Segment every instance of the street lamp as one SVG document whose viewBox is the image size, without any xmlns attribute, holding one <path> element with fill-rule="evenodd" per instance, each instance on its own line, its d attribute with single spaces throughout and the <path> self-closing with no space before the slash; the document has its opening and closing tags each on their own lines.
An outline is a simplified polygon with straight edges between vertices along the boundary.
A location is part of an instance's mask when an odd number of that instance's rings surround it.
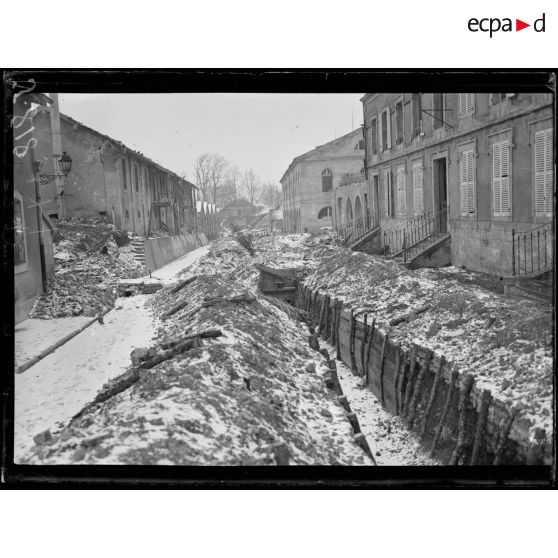
<svg viewBox="0 0 558 558">
<path fill-rule="evenodd" d="M 39 175 L 40 184 L 45 185 L 58 178 L 63 178 L 67 176 L 71 171 L 72 165 L 72 160 L 70 156 L 64 151 L 62 156 L 60 156 L 58 164 L 63 174 L 38 174 L 42 163 L 38 161 L 33 161 L 33 169 L 35 173 Z"/>
</svg>

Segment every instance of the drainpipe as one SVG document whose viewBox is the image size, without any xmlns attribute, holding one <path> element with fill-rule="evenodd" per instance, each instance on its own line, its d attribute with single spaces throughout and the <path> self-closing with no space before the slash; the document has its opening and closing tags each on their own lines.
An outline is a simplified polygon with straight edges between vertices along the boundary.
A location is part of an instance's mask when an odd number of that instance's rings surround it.
<svg viewBox="0 0 558 558">
<path fill-rule="evenodd" d="M 36 208 L 38 227 L 39 248 L 41 269 L 42 286 L 44 294 L 48 292 L 48 279 L 47 275 L 45 251 L 43 236 L 43 219 L 41 203 L 41 199 L 38 176 L 38 173 L 34 172 L 34 179 L 36 204 Z M 35 158 L 33 153 L 32 160 L 32 165 Z"/>
</svg>

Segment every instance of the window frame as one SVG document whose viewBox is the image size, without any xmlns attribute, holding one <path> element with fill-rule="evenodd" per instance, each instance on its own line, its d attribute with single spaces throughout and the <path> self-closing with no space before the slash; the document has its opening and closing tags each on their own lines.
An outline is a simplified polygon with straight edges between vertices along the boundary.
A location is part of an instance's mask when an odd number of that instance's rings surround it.
<svg viewBox="0 0 558 558">
<path fill-rule="evenodd" d="M 458 93 L 457 105 L 458 119 L 462 119 L 467 118 L 474 116 L 475 112 L 475 108 L 476 98 L 475 93 Z M 462 105 L 461 100 L 464 96 L 464 111 L 462 111 Z M 469 105 L 469 99 L 470 101 L 470 108 Z"/>
<path fill-rule="evenodd" d="M 534 215 L 536 219 L 545 219 L 553 217 L 554 194 L 554 155 L 553 151 L 554 139 L 554 129 L 551 127 L 544 128 L 534 131 L 532 146 L 532 160 L 533 198 Z M 537 138 L 538 134 L 549 135 L 550 155 L 547 162 L 546 140 L 543 140 L 543 164 L 544 168 L 542 172 L 544 184 L 543 188 L 544 192 L 544 212 L 537 211 L 537 174 L 542 171 L 537 171 L 537 156 L 536 152 L 537 146 Z M 547 196 L 547 187 L 550 191 L 550 197 Z M 549 189 L 546 181 L 549 180 Z M 548 163 L 549 168 L 546 168 Z"/>
<path fill-rule="evenodd" d="M 390 167 L 382 169 L 382 180 L 384 187 L 383 189 L 384 193 L 384 216 L 390 218 L 394 217 L 393 205 L 392 176 L 391 168 Z"/>
<path fill-rule="evenodd" d="M 407 217 L 407 196 L 406 173 L 406 169 L 404 164 L 401 164 L 396 167 L 396 190 L 397 210 L 396 212 L 399 217 Z M 403 203 L 400 201 L 403 200 Z"/>
<path fill-rule="evenodd" d="M 460 217 L 475 217 L 477 213 L 477 180 L 476 173 L 477 169 L 476 160 L 476 150 L 474 145 L 469 145 L 459 150 L 459 162 L 458 166 L 459 180 L 460 206 Z M 465 170 L 467 180 L 463 181 L 463 168 L 464 156 L 470 157 L 471 167 L 471 181 L 468 180 L 468 169 Z M 465 211 L 464 202 L 465 196 L 467 200 L 467 208 Z M 471 204 L 471 199 L 474 202 Z M 464 184 L 466 185 L 464 189 Z"/>
<path fill-rule="evenodd" d="M 413 161 L 412 166 L 412 174 L 413 196 L 413 212 L 414 216 L 418 216 L 424 214 L 424 167 L 422 158 Z M 417 169 L 421 170 L 420 171 L 420 188 L 416 188 L 416 173 Z M 417 209 L 417 199 L 420 199 L 420 209 Z M 420 198 L 417 198 L 417 190 L 420 190 Z"/>
<path fill-rule="evenodd" d="M 321 183 L 322 193 L 326 192 L 330 192 L 333 191 L 333 175 L 332 171 L 328 168 L 326 168 L 322 170 L 321 175 Z M 325 178 L 328 177 L 330 181 L 329 188 L 325 189 L 324 188 L 324 178 Z"/>
<path fill-rule="evenodd" d="M 388 104 L 381 112 L 380 115 L 380 149 L 382 152 L 391 150 L 391 127 L 390 108 Z M 384 148 L 383 134 L 384 136 L 384 129 L 383 118 L 385 114 L 386 124 L 385 128 L 386 136 L 386 142 Z"/>
<path fill-rule="evenodd" d="M 395 101 L 395 132 L 396 130 L 395 138 L 396 146 L 404 144 L 405 131 L 404 118 L 404 100 L 402 96 Z M 401 113 L 399 119 L 397 108 L 399 105 L 401 108 Z M 401 135 L 398 134 L 399 123 L 401 128 Z"/>
</svg>

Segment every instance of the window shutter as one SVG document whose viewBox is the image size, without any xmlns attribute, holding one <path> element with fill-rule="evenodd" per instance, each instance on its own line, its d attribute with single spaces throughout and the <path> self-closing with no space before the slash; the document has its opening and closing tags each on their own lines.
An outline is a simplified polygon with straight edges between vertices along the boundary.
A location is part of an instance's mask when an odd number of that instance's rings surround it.
<svg viewBox="0 0 558 558">
<path fill-rule="evenodd" d="M 501 171 L 500 175 L 501 187 L 501 215 L 510 215 L 511 205 L 510 178 L 510 145 L 508 141 L 501 143 Z"/>
<path fill-rule="evenodd" d="M 423 212 L 423 174 L 422 163 L 419 163 L 414 166 L 413 171 L 413 189 L 414 209 L 414 213 L 417 215 Z"/>
<path fill-rule="evenodd" d="M 406 214 L 406 202 L 405 179 L 405 172 L 403 168 L 399 168 L 397 171 L 397 183 L 398 201 L 398 205 L 399 213 L 402 215 Z"/>
<path fill-rule="evenodd" d="M 548 129 L 540 131 L 535 134 L 535 210 L 537 215 L 542 216 L 552 216 L 553 190 L 552 161 L 553 161 L 552 142 L 552 129 Z"/>
<path fill-rule="evenodd" d="M 474 104 L 474 94 L 472 93 L 468 93 L 470 94 L 466 94 L 466 113 L 467 115 L 471 115 L 473 114 Z"/>
<path fill-rule="evenodd" d="M 381 113 L 378 113 L 378 128 L 379 134 L 378 132 L 379 138 L 379 142 L 378 140 L 379 147 L 379 151 L 383 151 L 383 141 L 382 124 L 382 120 Z"/>
<path fill-rule="evenodd" d="M 459 95 L 458 93 L 458 116 L 463 118 L 466 114 L 466 105 L 465 94 L 460 93 Z"/>
<path fill-rule="evenodd" d="M 500 177 L 501 165 L 501 144 L 494 144 L 493 147 L 492 182 L 493 204 L 493 212 L 495 216 L 501 215 L 501 181 Z"/>
<path fill-rule="evenodd" d="M 386 216 L 391 216 L 390 207 L 390 203 L 389 180 L 389 171 L 385 170 L 383 174 L 384 174 L 384 182 L 385 196 L 384 200 L 385 204 L 385 212 Z"/>
<path fill-rule="evenodd" d="M 468 207 L 468 212 L 474 214 L 476 211 L 476 188 L 474 167 L 475 159 L 474 151 L 469 151 L 466 153 L 467 157 L 467 165 L 466 169 L 467 173 Z"/>
<path fill-rule="evenodd" d="M 463 216 L 467 215 L 468 211 L 468 192 L 467 169 L 468 161 L 467 152 L 463 152 L 461 155 L 459 165 L 460 186 L 461 198 L 461 215 Z"/>
<path fill-rule="evenodd" d="M 391 121 L 390 112 L 389 108 L 387 109 L 386 110 L 387 132 L 387 148 L 391 150 Z"/>
</svg>

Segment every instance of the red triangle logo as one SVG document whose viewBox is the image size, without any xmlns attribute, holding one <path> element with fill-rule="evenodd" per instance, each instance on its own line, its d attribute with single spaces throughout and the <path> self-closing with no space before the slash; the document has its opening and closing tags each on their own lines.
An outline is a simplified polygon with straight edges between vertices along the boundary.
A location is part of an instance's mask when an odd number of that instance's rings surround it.
<svg viewBox="0 0 558 558">
<path fill-rule="evenodd" d="M 523 20 L 516 19 L 516 31 L 519 31 L 526 28 L 530 26 L 531 25 L 522 21 Z"/>
</svg>

